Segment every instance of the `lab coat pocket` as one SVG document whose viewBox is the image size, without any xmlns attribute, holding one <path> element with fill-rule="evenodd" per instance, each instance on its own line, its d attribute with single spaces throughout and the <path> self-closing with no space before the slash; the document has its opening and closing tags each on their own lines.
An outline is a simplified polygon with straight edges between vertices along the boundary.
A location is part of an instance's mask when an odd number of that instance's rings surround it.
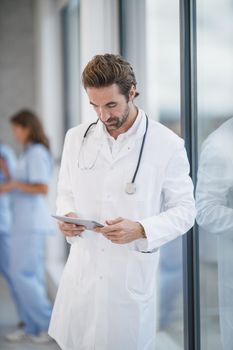
<svg viewBox="0 0 233 350">
<path fill-rule="evenodd" d="M 64 273 L 66 277 L 70 279 L 74 285 L 79 285 L 82 277 L 83 263 L 83 259 L 84 249 L 83 244 L 81 240 L 78 241 L 71 245 L 69 256 L 65 266 Z"/>
<path fill-rule="evenodd" d="M 128 261 L 126 275 L 126 288 L 132 297 L 139 300 L 145 300 L 150 298 L 153 294 L 155 289 L 156 275 L 157 270 L 158 266 L 158 253 L 148 253 L 148 254 L 136 251 L 129 251 Z"/>
</svg>

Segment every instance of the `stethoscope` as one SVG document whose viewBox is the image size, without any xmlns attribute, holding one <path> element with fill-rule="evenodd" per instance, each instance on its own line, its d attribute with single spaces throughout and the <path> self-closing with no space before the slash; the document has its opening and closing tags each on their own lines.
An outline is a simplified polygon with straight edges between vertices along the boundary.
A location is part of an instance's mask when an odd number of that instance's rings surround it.
<svg viewBox="0 0 233 350">
<path fill-rule="evenodd" d="M 136 193 L 136 187 L 135 180 L 140 166 L 142 154 L 143 152 L 145 141 L 147 135 L 148 127 L 148 118 L 146 114 L 146 124 L 145 131 L 143 137 L 141 146 L 137 163 L 131 182 L 127 183 L 125 187 L 125 191 L 126 193 L 131 195 Z M 87 128 L 83 136 L 82 145 L 83 145 L 90 129 L 93 128 L 91 127 L 98 124 L 99 118 L 97 121 L 90 124 Z M 89 167 L 85 167 L 84 165 L 83 169 L 90 169 L 94 167 L 95 162 Z M 81 147 L 80 150 L 82 147 L 81 145 Z M 79 156 L 80 158 L 80 153 Z"/>
</svg>

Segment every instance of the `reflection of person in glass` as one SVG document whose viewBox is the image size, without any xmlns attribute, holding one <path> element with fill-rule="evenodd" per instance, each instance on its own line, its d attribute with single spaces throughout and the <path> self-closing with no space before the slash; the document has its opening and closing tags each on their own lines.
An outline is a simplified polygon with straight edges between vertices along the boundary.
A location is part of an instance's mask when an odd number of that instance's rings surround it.
<svg viewBox="0 0 233 350">
<path fill-rule="evenodd" d="M 218 278 L 221 336 L 224 350 L 233 350 L 233 252 L 233 118 L 232 118 L 224 123 L 207 138 L 202 147 L 199 166 L 197 187 L 196 191 L 197 219 L 198 224 L 208 232 L 213 233 L 218 235 Z"/>
<path fill-rule="evenodd" d="M 48 183 L 50 179 L 52 170 L 52 160 L 48 141 L 45 135 L 41 124 L 39 120 L 32 112 L 24 110 L 18 113 L 11 118 L 11 124 L 16 141 L 23 146 L 23 151 L 17 164 L 13 178 L 3 184 L 0 185 L 0 193 L 12 192 L 13 216 L 10 267 L 12 280 L 16 291 L 22 313 L 22 317 L 25 327 L 14 332 L 6 336 L 7 341 L 17 342 L 28 338 L 37 343 L 45 343 L 50 340 L 47 331 L 51 313 L 51 304 L 46 295 L 44 275 L 44 247 L 46 234 L 52 230 L 52 224 L 46 203 L 46 195 L 48 191 Z"/>
</svg>

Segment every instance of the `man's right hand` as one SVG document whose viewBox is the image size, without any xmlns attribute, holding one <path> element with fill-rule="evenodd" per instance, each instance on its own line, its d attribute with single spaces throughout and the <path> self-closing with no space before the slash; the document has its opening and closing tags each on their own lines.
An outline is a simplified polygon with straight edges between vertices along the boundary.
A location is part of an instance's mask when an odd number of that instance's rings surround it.
<svg viewBox="0 0 233 350">
<path fill-rule="evenodd" d="M 82 232 L 84 232 L 86 228 L 84 226 L 72 224 L 73 223 L 67 223 L 60 221 L 58 223 L 60 231 L 66 236 L 71 237 L 78 236 L 82 234 Z M 70 217 L 78 218 L 76 217 L 78 216 L 74 213 L 70 212 L 70 213 L 65 214 L 65 216 Z"/>
</svg>

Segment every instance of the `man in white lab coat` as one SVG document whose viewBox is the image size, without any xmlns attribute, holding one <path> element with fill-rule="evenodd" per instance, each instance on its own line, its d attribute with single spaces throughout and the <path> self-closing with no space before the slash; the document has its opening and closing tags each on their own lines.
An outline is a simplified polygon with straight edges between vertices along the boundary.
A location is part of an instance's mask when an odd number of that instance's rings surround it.
<svg viewBox="0 0 233 350">
<path fill-rule="evenodd" d="M 137 95 L 135 74 L 129 63 L 117 55 L 106 54 L 95 56 L 83 70 L 82 80 L 90 102 L 96 112 L 99 120 L 94 125 L 82 124 L 68 131 L 65 141 L 58 185 L 57 214 L 95 220 L 104 224 L 104 228 L 97 228 L 91 231 L 82 226 L 60 223 L 60 228 L 71 245 L 70 254 L 63 273 L 54 307 L 49 333 L 64 350 L 155 350 L 156 331 L 156 276 L 158 265 L 160 247 L 190 229 L 194 222 L 195 212 L 192 181 L 189 176 L 189 165 L 183 140 L 159 123 L 147 118 L 144 112 L 133 103 Z"/>
</svg>

